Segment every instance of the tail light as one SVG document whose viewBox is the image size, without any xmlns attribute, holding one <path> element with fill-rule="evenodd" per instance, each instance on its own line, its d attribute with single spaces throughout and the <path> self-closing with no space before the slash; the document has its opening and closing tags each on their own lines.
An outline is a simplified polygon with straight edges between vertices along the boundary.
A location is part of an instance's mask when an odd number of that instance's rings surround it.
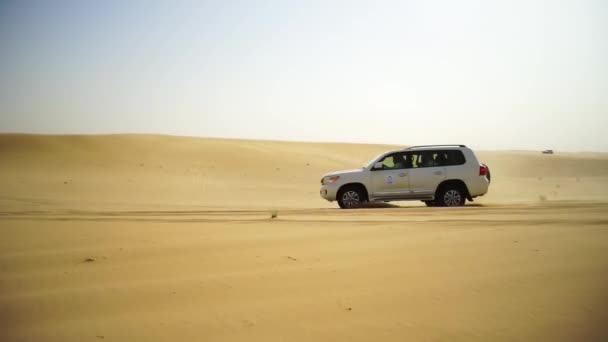
<svg viewBox="0 0 608 342">
<path fill-rule="evenodd" d="M 488 168 L 485 164 L 481 164 L 479 170 L 479 176 L 486 176 L 488 172 Z"/>
</svg>

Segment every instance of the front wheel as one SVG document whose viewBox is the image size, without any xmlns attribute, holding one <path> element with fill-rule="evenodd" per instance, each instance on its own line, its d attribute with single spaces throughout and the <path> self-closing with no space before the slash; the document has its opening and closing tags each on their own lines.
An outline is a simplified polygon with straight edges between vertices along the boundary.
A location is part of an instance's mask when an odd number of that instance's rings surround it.
<svg viewBox="0 0 608 342">
<path fill-rule="evenodd" d="M 433 207 L 437 206 L 437 205 L 436 201 L 430 200 L 427 200 L 423 201 L 427 207 Z"/>
<path fill-rule="evenodd" d="M 356 187 L 347 187 L 339 192 L 337 200 L 340 208 L 344 209 L 353 208 L 358 206 L 362 203 L 366 202 L 366 199 L 362 190 Z"/>
<path fill-rule="evenodd" d="M 441 206 L 445 206 L 449 207 L 454 206 L 463 206 L 465 203 L 465 195 L 463 190 L 457 187 L 446 187 L 440 191 L 438 195 L 437 201 Z"/>
</svg>

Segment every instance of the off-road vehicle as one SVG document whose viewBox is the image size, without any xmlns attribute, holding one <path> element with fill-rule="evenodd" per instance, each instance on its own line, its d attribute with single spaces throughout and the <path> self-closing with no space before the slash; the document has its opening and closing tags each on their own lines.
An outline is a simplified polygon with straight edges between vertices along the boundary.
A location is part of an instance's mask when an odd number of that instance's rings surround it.
<svg viewBox="0 0 608 342">
<path fill-rule="evenodd" d="M 464 145 L 426 145 L 385 152 L 372 160 L 362 168 L 358 169 L 328 173 L 322 177 L 320 194 L 322 198 L 332 202 L 337 200 L 340 208 L 349 208 L 356 207 L 366 202 L 384 202 L 410 200 L 421 200 L 428 206 L 461 206 L 479 196 L 486 194 L 491 180 L 488 166 L 479 162 L 472 150 Z"/>
</svg>

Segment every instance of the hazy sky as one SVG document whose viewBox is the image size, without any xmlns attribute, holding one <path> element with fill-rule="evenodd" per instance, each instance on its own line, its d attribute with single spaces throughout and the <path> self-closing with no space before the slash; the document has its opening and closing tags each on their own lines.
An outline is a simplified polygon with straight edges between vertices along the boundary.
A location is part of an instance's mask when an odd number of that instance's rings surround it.
<svg viewBox="0 0 608 342">
<path fill-rule="evenodd" d="M 160 133 L 184 135 L 295 140 L 367 142 L 404 144 L 465 143 L 477 148 L 589 150 L 608 150 L 608 1 L 562 1 L 428 1 L 78 1 L 5 1 L 0 1 L 0 132 L 86 133 Z"/>
</svg>

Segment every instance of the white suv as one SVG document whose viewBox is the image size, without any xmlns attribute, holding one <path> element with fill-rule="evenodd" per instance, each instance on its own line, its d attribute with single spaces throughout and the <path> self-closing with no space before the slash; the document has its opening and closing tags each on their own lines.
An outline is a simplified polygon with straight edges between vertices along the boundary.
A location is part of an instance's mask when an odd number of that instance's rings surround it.
<svg viewBox="0 0 608 342">
<path fill-rule="evenodd" d="M 488 166 L 479 162 L 471 149 L 463 145 L 428 145 L 426 146 L 417 146 L 386 152 L 375 158 L 368 164 L 360 169 L 335 172 L 324 175 L 321 181 L 321 197 L 331 202 L 337 200 L 340 208 L 351 208 L 365 202 L 383 202 L 409 200 L 421 200 L 428 206 L 463 206 L 466 198 L 470 201 L 487 193 L 490 182 L 490 172 Z"/>
</svg>

